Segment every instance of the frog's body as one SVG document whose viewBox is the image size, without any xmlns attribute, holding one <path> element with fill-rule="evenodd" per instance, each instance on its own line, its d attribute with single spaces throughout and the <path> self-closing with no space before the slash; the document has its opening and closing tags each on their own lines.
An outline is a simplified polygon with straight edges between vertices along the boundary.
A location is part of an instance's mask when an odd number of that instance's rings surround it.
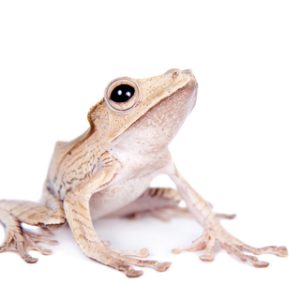
<svg viewBox="0 0 300 300">
<path fill-rule="evenodd" d="M 287 254 L 285 247 L 274 247 L 255 248 L 241 242 L 226 232 L 219 222 L 219 216 L 213 213 L 211 206 L 193 190 L 179 174 L 175 167 L 168 149 L 168 145 L 175 135 L 194 106 L 196 101 L 197 83 L 194 76 L 189 70 L 183 71 L 172 69 L 164 74 L 146 79 L 136 80 L 124 77 L 113 81 L 106 90 L 104 99 L 95 105 L 88 114 L 90 129 L 70 143 L 57 142 L 46 181 L 41 204 L 30 202 L 0 200 L 0 219 L 7 228 L 7 238 L 0 251 L 12 250 L 18 252 L 28 263 L 37 261 L 28 254 L 28 250 L 32 249 L 45 252 L 37 243 L 42 242 L 49 242 L 44 233 L 39 235 L 28 232 L 20 226 L 22 222 L 43 227 L 54 224 L 63 224 L 66 220 L 71 228 L 74 237 L 84 253 L 95 260 L 124 272 L 129 276 L 139 276 L 142 271 L 136 270 L 131 266 L 151 267 L 159 271 L 165 271 L 170 264 L 137 258 L 146 256 L 146 251 L 128 254 L 121 253 L 113 250 L 104 242 L 99 239 L 92 224 L 92 219 L 111 215 L 124 216 L 150 211 L 162 214 L 166 208 L 174 212 L 183 212 L 178 204 L 181 199 L 185 200 L 189 210 L 205 228 L 204 233 L 188 250 L 197 251 L 206 248 L 206 252 L 200 259 L 205 260 L 212 260 L 214 256 L 215 244 L 219 243 L 225 250 L 258 267 L 267 266 L 267 263 L 259 261 L 255 256 L 245 254 L 244 251 L 255 254 L 270 253 L 282 256 Z M 149 188 L 151 182 L 158 174 L 167 174 L 174 182 L 178 189 L 158 188 Z M 183 249 L 176 249 L 177 253 Z"/>
<path fill-rule="evenodd" d="M 121 171 L 118 175 L 109 188 L 96 194 L 91 198 L 92 212 L 92 216 L 98 217 L 103 216 L 107 213 L 111 213 L 115 210 L 121 208 L 124 204 L 128 204 L 139 198 L 149 187 L 152 180 L 158 175 L 167 172 L 166 168 L 170 168 L 171 159 L 168 149 L 168 145 L 171 140 L 182 124 L 185 116 L 192 108 L 195 102 L 194 88 L 191 85 L 190 89 L 181 92 L 185 96 L 180 99 L 187 99 L 187 93 L 189 97 L 193 97 L 191 102 L 187 102 L 184 111 L 177 109 L 170 111 L 170 102 L 176 107 L 175 103 L 179 98 L 170 97 L 159 104 L 159 106 L 154 108 L 119 137 L 111 144 L 110 150 L 112 154 L 122 165 Z M 173 126 L 168 125 L 173 123 Z"/>
</svg>

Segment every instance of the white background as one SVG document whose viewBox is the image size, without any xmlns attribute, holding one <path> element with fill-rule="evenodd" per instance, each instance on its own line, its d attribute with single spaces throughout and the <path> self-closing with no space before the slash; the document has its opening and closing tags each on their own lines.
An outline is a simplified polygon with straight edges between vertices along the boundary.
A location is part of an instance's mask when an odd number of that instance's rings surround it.
<svg viewBox="0 0 300 300">
<path fill-rule="evenodd" d="M 167 273 L 157 273 L 148 269 L 140 279 L 128 279 L 122 274 L 87 259 L 81 254 L 67 227 L 58 230 L 57 237 L 61 243 L 50 257 L 41 257 L 37 265 L 27 265 L 13 253 L 0 254 L 0 299 L 55 299 L 80 297 L 86 299 L 153 299 L 157 298 L 178 299 L 212 299 L 216 298 L 245 299 L 299 299 L 300 244 L 299 240 L 300 120 L 299 1 L 134 1 L 0 1 L 0 198 L 38 200 L 54 143 L 57 139 L 68 140 L 82 133 L 87 127 L 86 115 L 90 106 L 99 100 L 107 83 L 114 78 L 123 75 L 139 78 L 159 74 L 170 68 L 192 68 L 199 81 L 199 89 L 197 106 L 172 144 L 171 149 L 179 169 L 204 197 L 214 204 L 217 211 L 238 213 L 238 219 L 224 222 L 227 229 L 241 239 L 254 245 L 283 244 L 289 247 L 289 258 L 263 257 L 272 263 L 268 269 L 256 269 L 236 261 L 223 252 L 219 253 L 214 263 L 203 263 L 193 254 L 172 255 L 168 250 L 179 245 L 187 245 L 201 233 L 201 227 L 190 220 L 173 220 L 169 225 L 152 219 L 137 221 L 101 221 L 95 225 L 102 238 L 111 240 L 114 247 L 121 249 L 131 249 L 147 246 L 152 250 L 155 258 L 172 261 L 173 265 Z"/>
</svg>

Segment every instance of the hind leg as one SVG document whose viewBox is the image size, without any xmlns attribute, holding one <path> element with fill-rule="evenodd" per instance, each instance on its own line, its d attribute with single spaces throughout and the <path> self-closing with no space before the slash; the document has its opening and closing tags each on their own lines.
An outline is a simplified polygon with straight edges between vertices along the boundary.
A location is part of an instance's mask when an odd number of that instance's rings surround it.
<svg viewBox="0 0 300 300">
<path fill-rule="evenodd" d="M 114 217 L 137 218 L 147 216 L 149 215 L 157 218 L 163 221 L 169 221 L 173 217 L 178 216 L 189 217 L 189 211 L 184 207 L 179 206 L 180 201 L 181 203 L 181 198 L 176 190 L 171 188 L 162 188 L 148 188 L 138 199 L 124 207 L 106 216 L 107 217 Z"/>
<path fill-rule="evenodd" d="M 160 187 L 158 188 L 149 188 L 135 201 L 111 214 L 110 214 L 105 217 L 118 217 L 137 218 L 147 216 L 149 215 L 157 218 L 163 221 L 170 221 L 174 217 L 180 217 L 191 218 L 192 216 L 187 208 L 183 206 L 179 206 L 182 199 L 177 190 L 172 188 L 166 188 Z M 217 217 L 221 219 L 232 219 L 236 216 L 233 214 L 216 214 Z"/>
<path fill-rule="evenodd" d="M 56 199 L 51 199 L 58 204 L 54 210 L 40 203 L 25 201 L 18 201 L 0 200 L 0 221 L 4 226 L 6 230 L 6 237 L 4 242 L 0 247 L 0 252 L 12 251 L 18 253 L 27 263 L 33 263 L 38 260 L 27 253 L 31 250 L 37 251 L 45 255 L 51 254 L 51 251 L 40 246 L 40 243 L 50 244 L 54 244 L 57 242 L 51 239 L 51 231 L 45 226 L 63 224 L 65 221 L 63 209 L 60 206 Z M 35 226 L 41 227 L 41 233 L 35 233 L 23 227 L 22 228 L 22 223 Z M 45 197 L 54 197 L 45 192 Z"/>
<path fill-rule="evenodd" d="M 180 248 L 174 249 L 174 253 L 179 253 L 186 251 L 198 252 L 203 250 L 205 252 L 199 257 L 203 261 L 213 261 L 218 248 L 222 248 L 229 254 L 234 256 L 242 261 L 250 264 L 256 267 L 267 267 L 269 262 L 260 261 L 256 255 L 267 254 L 272 254 L 283 257 L 288 255 L 287 247 L 281 246 L 253 247 L 241 241 L 229 233 L 221 224 L 207 201 L 199 195 L 179 173 L 175 168 L 170 175 L 170 176 L 175 183 L 179 191 L 184 198 L 189 208 L 198 222 L 204 227 L 204 231 L 201 236 L 192 243 L 192 245 L 186 248 Z"/>
</svg>

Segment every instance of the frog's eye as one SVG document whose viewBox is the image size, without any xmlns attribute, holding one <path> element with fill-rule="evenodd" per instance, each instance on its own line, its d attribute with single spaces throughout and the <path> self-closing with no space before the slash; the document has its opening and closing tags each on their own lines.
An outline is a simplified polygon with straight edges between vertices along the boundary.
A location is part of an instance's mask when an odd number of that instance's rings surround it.
<svg viewBox="0 0 300 300">
<path fill-rule="evenodd" d="M 120 84 L 113 89 L 110 96 L 110 100 L 116 102 L 120 103 L 121 102 L 126 102 L 128 101 L 134 96 L 135 90 L 131 85 L 125 84 Z"/>
<path fill-rule="evenodd" d="M 137 83 L 133 80 L 127 77 L 123 77 L 115 80 L 110 83 L 106 89 L 104 98 L 109 107 L 115 110 L 120 111 L 125 111 L 130 109 L 135 106 L 138 102 L 139 98 L 139 91 Z"/>
</svg>

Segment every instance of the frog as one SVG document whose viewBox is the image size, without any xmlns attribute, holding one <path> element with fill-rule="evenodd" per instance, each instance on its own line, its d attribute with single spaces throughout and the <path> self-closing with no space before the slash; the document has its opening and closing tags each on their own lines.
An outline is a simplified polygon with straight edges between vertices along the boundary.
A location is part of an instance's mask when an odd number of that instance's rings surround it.
<svg viewBox="0 0 300 300">
<path fill-rule="evenodd" d="M 58 227 L 66 223 L 70 228 L 74 238 L 83 253 L 88 257 L 102 264 L 122 272 L 129 277 L 140 277 L 143 273 L 143 268 L 151 268 L 160 272 L 166 271 L 170 266 L 170 262 L 161 262 L 149 258 L 149 250 L 145 248 L 135 251 L 122 251 L 112 248 L 110 243 L 98 237 L 93 221 L 110 216 L 123 217 L 151 213 L 162 216 L 167 210 L 175 215 L 183 211 L 203 226 L 203 232 L 189 246 L 173 249 L 173 253 L 190 252 L 201 253 L 199 257 L 203 261 L 213 261 L 218 247 L 229 254 L 255 267 L 268 267 L 268 262 L 260 260 L 258 256 L 262 254 L 272 254 L 283 257 L 288 255 L 287 247 L 281 246 L 254 247 L 241 241 L 226 230 L 221 223 L 221 218 L 230 218 L 234 216 L 215 213 L 212 207 L 188 182 L 177 169 L 170 152 L 169 145 L 196 104 L 198 85 L 196 78 L 191 70 L 170 69 L 166 73 L 144 79 L 135 79 L 128 77 L 120 77 L 110 82 L 106 87 L 103 98 L 90 109 L 87 116 L 89 127 L 83 134 L 71 141 L 56 143 L 43 188 L 42 196 L 40 202 L 0 199 L 0 219 L 6 230 L 5 240 L 0 247 L 0 252 L 11 251 L 18 253 L 27 263 L 34 263 L 38 260 L 28 252 L 34 250 L 46 255 L 51 254 L 50 250 L 43 247 L 43 244 L 55 244 L 52 227 Z M 151 181 L 161 174 L 167 175 L 174 182 L 175 188 L 165 187 L 151 187 Z M 31 231 L 24 224 L 38 227 L 39 231 Z"/>
</svg>

